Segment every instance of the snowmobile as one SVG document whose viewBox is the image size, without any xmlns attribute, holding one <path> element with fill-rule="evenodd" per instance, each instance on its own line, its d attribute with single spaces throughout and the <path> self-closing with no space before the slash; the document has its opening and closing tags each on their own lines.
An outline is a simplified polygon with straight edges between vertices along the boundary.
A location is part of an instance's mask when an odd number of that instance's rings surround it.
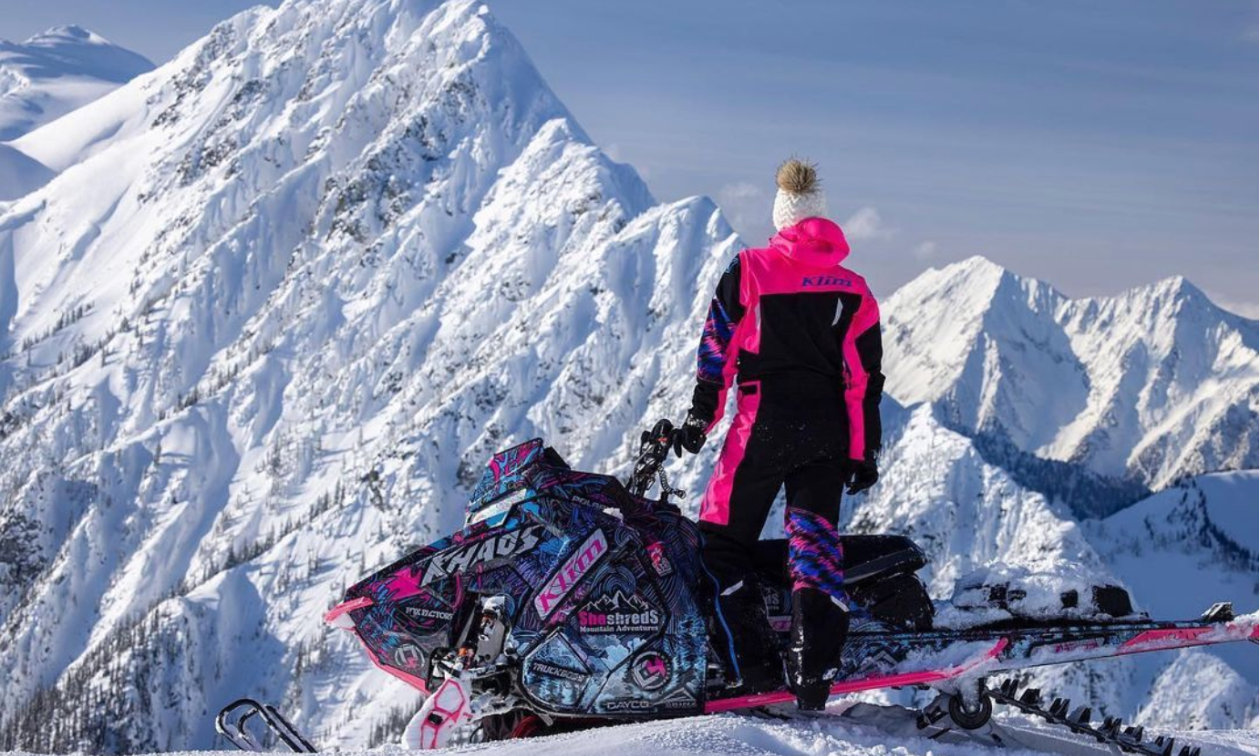
<svg viewBox="0 0 1260 756">
<path fill-rule="evenodd" d="M 465 528 L 398 560 L 349 588 L 324 621 L 355 634 L 372 663 L 427 696 L 404 733 L 404 743 L 419 750 L 443 747 L 456 732 L 462 740 L 498 740 L 605 724 L 767 707 L 795 700 L 787 689 L 748 694 L 722 661 L 728 641 L 711 608 L 713 583 L 700 561 L 701 532 L 670 499 L 679 495 L 663 470 L 672 426 L 664 420 L 642 435 L 637 460 L 629 480 L 574 470 L 538 438 L 493 455 L 468 503 Z M 1216 604 L 1194 622 L 1153 621 L 1133 610 L 1128 594 L 1116 586 L 1097 586 L 1086 595 L 1063 595 L 1063 617 L 1010 618 L 963 629 L 934 627 L 934 604 L 916 573 L 928 560 L 910 539 L 894 535 L 844 535 L 842 539 L 844 570 L 856 613 L 830 692 L 835 695 L 906 686 L 931 687 L 940 692 L 937 702 L 919 714 L 923 728 L 976 730 L 986 725 L 997 701 L 1133 752 L 1173 756 L 1171 741 L 1144 741 L 1141 731 L 1110 719 L 1095 728 L 1088 713 L 1057 699 L 1046 709 L 1036 691 L 1019 692 L 1011 682 L 989 689 L 985 679 L 1038 666 L 1258 638 L 1256 615 L 1235 617 L 1230 604 Z M 314 751 L 276 709 L 244 698 L 226 707 L 217 718 L 218 731 L 242 750 L 262 750 L 265 735 L 250 731 L 259 721 L 293 752 Z M 785 646 L 790 592 L 784 540 L 765 540 L 755 554 L 770 620 Z M 993 584 L 988 595 L 994 605 L 1009 605 L 1018 587 Z M 659 480 L 659 496 L 648 499 L 648 491 Z"/>
</svg>

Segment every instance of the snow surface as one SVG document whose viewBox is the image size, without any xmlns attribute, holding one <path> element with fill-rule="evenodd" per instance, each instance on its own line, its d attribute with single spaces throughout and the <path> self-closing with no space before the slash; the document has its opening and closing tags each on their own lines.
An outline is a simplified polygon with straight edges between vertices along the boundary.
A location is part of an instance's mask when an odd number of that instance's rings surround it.
<svg viewBox="0 0 1260 756">
<path fill-rule="evenodd" d="M 552 736 L 446 749 L 437 753 L 475 753 L 490 756 L 523 756 L 544 753 L 572 756 L 756 756 L 974 756 L 989 753 L 999 756 L 1040 756 L 1048 751 L 1017 748 L 992 748 L 974 743 L 945 743 L 924 738 L 891 735 L 873 727 L 832 717 L 810 721 L 798 720 L 778 721 L 733 715 L 716 715 L 609 727 Z M 1203 756 L 1242 756 L 1260 753 L 1255 730 L 1220 730 L 1208 732 L 1160 732 L 1176 737 L 1179 744 L 1199 745 Z M 416 752 L 387 744 L 371 750 L 344 749 L 336 752 L 343 756 L 409 756 Z M 232 756 L 240 751 L 171 752 L 170 756 Z M 1046 726 L 1022 720 L 1016 725 L 1021 731 L 1054 732 Z M 1090 746 L 1078 738 L 1073 741 L 1082 753 L 1110 754 L 1109 750 Z M 28 756 L 19 752 L 0 752 L 0 756 Z"/>
<path fill-rule="evenodd" d="M 1154 617 L 1192 617 L 1202 614 L 1213 601 L 1232 601 L 1237 614 L 1254 613 L 1260 608 L 1260 572 L 1256 540 L 1260 525 L 1260 472 L 1242 471 L 1189 478 L 1104 520 L 1084 524 L 1094 548 L 1109 555 L 1108 565 Z M 1260 685 L 1254 644 L 1229 644 L 1178 655 L 1134 656 L 1136 688 L 1153 690 L 1152 700 L 1142 705 L 1143 719 L 1167 723 L 1220 721 L 1234 715 L 1234 724 L 1257 721 L 1257 690 Z M 1189 668 L 1200 664 L 1206 671 L 1191 676 Z M 1187 681 L 1169 685 L 1182 674 Z"/>
<path fill-rule="evenodd" d="M 625 473 L 638 429 L 685 411 L 693 382 L 695 344 L 713 283 L 741 243 L 710 199 L 657 203 L 633 169 L 608 159 L 545 84 L 515 39 L 477 2 L 424 0 L 290 0 L 277 8 L 253 8 L 226 21 L 163 66 L 11 144 L 57 175 L 0 210 L 0 606 L 0 730 L 52 749 L 163 751 L 215 745 L 209 715 L 245 692 L 276 702 L 319 742 L 349 748 L 382 741 L 416 710 L 416 695 L 372 667 L 347 633 L 330 633 L 318 619 L 352 581 L 461 523 L 464 499 L 490 452 L 541 435 L 576 467 Z M 883 479 L 869 494 L 845 500 L 847 529 L 906 533 L 933 559 L 923 574 L 936 597 L 949 596 L 958 577 L 997 561 L 1045 573 L 1066 562 L 1112 580 L 1111 558 L 1132 546 L 1078 521 L 1072 503 L 1036 492 L 978 448 L 973 427 L 943 420 L 938 404 L 887 405 Z M 894 296 L 888 304 L 890 377 L 920 375 L 915 356 L 935 349 L 934 322 L 966 323 L 976 290 L 967 276 L 932 300 Z M 1149 677 L 1127 659 L 1054 671 L 1052 688 L 1127 717 L 1148 701 Z M 1195 374 L 1231 397 L 1240 359 L 1255 359 L 1254 321 L 1217 323 L 1186 304 L 1190 324 L 1243 344 Z M 1197 392 L 1167 397 L 1197 434 L 1220 440 L 1222 465 L 1241 459 Z M 1033 417 L 1051 392 L 1028 376 L 989 416 L 1015 427 Z M 1109 301 L 1109 316 L 1131 322 L 1170 317 L 1161 285 Z M 699 456 L 669 463 L 692 514 L 720 444 L 710 442 Z M 1211 561 L 1234 559 L 1227 549 L 1202 553 L 1194 603 L 1218 594 Z M 1170 337 L 1182 355 L 1209 349 L 1194 330 Z M 1146 403 L 1144 384 L 1125 382 L 1115 402 Z M 1055 343 L 1055 327 L 1029 323 L 1036 344 Z M 1254 382 L 1250 403 L 1228 405 L 1254 428 Z M 1210 656 L 1173 673 L 1192 675 Z"/>
</svg>

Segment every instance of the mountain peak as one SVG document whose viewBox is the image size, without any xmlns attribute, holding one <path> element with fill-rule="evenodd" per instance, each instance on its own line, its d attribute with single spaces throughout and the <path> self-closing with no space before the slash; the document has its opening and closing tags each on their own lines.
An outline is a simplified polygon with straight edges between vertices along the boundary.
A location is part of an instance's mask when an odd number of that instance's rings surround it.
<svg viewBox="0 0 1260 756">
<path fill-rule="evenodd" d="M 110 44 L 108 40 L 81 26 L 73 24 L 54 26 L 27 39 L 24 44 L 32 46 L 45 44 L 52 41 L 70 40 L 74 41 Z"/>
<path fill-rule="evenodd" d="M 155 66 L 147 59 L 77 24 L 52 27 L 21 44 L 0 40 L 0 141 L 12 141 L 100 97 Z"/>
<path fill-rule="evenodd" d="M 1071 299 L 1035 278 L 1022 278 L 985 259 L 974 257 L 923 274 L 886 299 L 888 390 L 901 402 L 936 401 L 945 418 L 971 433 L 997 433 L 1024 452 L 1045 459 L 1083 465 L 1098 474 L 1157 486 L 1184 474 L 1232 466 L 1254 466 L 1254 414 L 1247 411 L 1249 391 L 1254 391 L 1255 325 L 1222 310 L 1184 276 L 1175 276 L 1109 296 Z M 1180 414 L 1183 407 L 1196 404 L 1207 409 L 1200 414 Z"/>
</svg>

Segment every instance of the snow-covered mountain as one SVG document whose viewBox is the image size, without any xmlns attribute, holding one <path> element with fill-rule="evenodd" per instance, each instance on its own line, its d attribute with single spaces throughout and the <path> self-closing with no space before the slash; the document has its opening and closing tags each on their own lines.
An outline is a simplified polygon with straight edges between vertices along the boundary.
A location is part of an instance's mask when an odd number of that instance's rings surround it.
<svg viewBox="0 0 1260 756">
<path fill-rule="evenodd" d="M 48 182 L 56 172 L 28 154 L 18 145 L 6 144 L 104 95 L 137 76 L 152 69 L 153 65 L 146 59 L 78 26 L 64 26 L 51 29 L 20 44 L 0 39 L 0 202 L 16 199 Z"/>
<path fill-rule="evenodd" d="M 1106 519 L 1082 524 L 1090 543 L 1106 560 L 1110 571 L 1135 593 L 1154 617 L 1192 617 L 1206 610 L 1212 601 L 1232 601 L 1237 612 L 1257 612 L 1260 579 L 1260 474 L 1253 470 L 1188 478 Z M 1254 646 L 1226 645 L 1174 657 L 1155 655 L 1135 658 L 1135 689 L 1151 691 L 1151 700 L 1141 703 L 1140 719 L 1162 725 L 1216 727 L 1220 721 L 1255 722 L 1260 709 L 1257 698 L 1258 676 Z M 1201 668 L 1190 673 L 1192 664 Z"/>
<path fill-rule="evenodd" d="M 890 393 L 904 403 L 932 402 L 945 424 L 979 438 L 988 456 L 1021 473 L 1021 479 L 1070 501 L 1091 498 L 1090 483 L 1059 462 L 1117 481 L 1126 481 L 1158 489 L 1185 475 L 1257 467 L 1258 351 L 1258 323 L 1220 309 L 1184 278 L 1172 278 L 1111 297 L 1070 299 L 1040 281 L 1022 278 L 978 256 L 919 276 L 883 303 Z M 1121 504 L 1140 497 L 1140 488 L 1119 486 Z"/>
<path fill-rule="evenodd" d="M 71 25 L 52 28 L 21 43 L 16 43 L 0 39 L 0 142 L 11 141 L 96 99 L 141 74 L 153 69 L 153 64 L 142 56 L 112 43 L 89 30 Z"/>
<path fill-rule="evenodd" d="M 458 526 L 465 496 L 491 451 L 541 435 L 577 467 L 624 472 L 633 436 L 659 416 L 680 417 L 689 399 L 697 337 L 712 283 L 741 244 L 712 202 L 702 197 L 658 204 L 636 173 L 601 153 L 551 91 L 510 33 L 472 0 L 291 0 L 230 18 L 167 64 L 14 143 L 56 176 L 38 190 L 0 207 L 0 397 L 0 740 L 38 750 L 141 751 L 212 745 L 211 713 L 243 691 L 283 702 L 297 723 L 327 744 L 367 744 L 416 706 L 414 695 L 373 669 L 345 633 L 330 634 L 318 620 L 346 586 L 403 550 Z M 958 576 L 995 559 L 1036 568 L 1070 560 L 1107 576 L 1106 559 L 1063 503 L 1030 490 L 931 405 L 900 407 L 889 401 L 885 480 L 845 510 L 852 529 L 905 531 L 921 541 L 935 561 L 929 579 L 940 597 Z M 698 458 L 671 463 L 674 481 L 697 496 L 718 449 L 714 442 Z M 1121 660 L 1090 690 L 1100 702 L 1136 673 Z M 890 348 L 890 373 L 911 371 Z M 892 324 L 904 310 L 885 303 Z"/>
</svg>

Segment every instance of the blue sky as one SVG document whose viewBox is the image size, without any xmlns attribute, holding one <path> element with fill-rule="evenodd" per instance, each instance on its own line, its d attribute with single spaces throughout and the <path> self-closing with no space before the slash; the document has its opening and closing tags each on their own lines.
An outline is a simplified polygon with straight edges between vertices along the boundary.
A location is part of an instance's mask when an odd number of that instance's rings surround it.
<svg viewBox="0 0 1260 756">
<path fill-rule="evenodd" d="M 849 230 L 855 250 L 851 263 L 885 294 L 924 268 L 979 254 L 1077 295 L 1109 293 L 1171 275 L 1184 274 L 1229 308 L 1256 317 L 1258 294 L 1257 3 L 1247 0 L 980 3 L 702 0 L 598 3 L 581 0 L 501 0 L 490 7 L 519 37 L 549 82 L 595 139 L 616 158 L 636 166 L 662 201 L 700 193 L 716 197 L 749 243 L 768 237 L 774 166 L 791 153 L 818 161 L 834 215 Z M 229 0 L 5 0 L 0 36 L 18 40 L 54 24 L 78 22 L 160 63 L 221 19 L 254 3 Z"/>
</svg>

